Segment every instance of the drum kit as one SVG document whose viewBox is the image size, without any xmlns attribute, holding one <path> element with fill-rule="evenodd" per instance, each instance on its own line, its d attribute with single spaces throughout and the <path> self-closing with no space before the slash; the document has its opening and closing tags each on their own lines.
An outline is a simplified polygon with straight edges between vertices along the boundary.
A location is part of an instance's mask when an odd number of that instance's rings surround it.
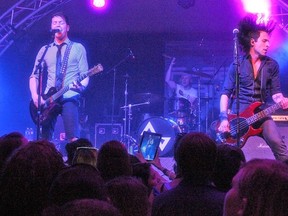
<svg viewBox="0 0 288 216">
<path fill-rule="evenodd" d="M 129 153 L 137 152 L 137 141 L 131 136 L 131 132 L 132 110 L 133 107 L 142 107 L 142 117 L 140 123 L 138 122 L 136 134 L 138 142 L 139 141 L 144 131 L 148 131 L 162 134 L 162 141 L 160 145 L 160 150 L 159 156 L 172 156 L 174 143 L 178 134 L 182 133 L 186 133 L 194 131 L 201 132 L 207 132 L 209 123 L 208 116 L 209 109 L 208 104 L 210 97 L 207 96 L 207 92 L 205 92 L 205 97 L 202 96 L 201 91 L 200 79 L 198 79 L 198 97 L 192 105 L 186 98 L 172 98 L 166 99 L 160 95 L 149 92 L 134 94 L 132 97 L 134 104 L 126 105 L 120 108 L 127 110 L 128 116 L 124 118 L 124 128 L 128 125 L 128 129 L 124 129 L 124 136 L 125 140 L 122 140 L 127 146 Z M 163 102 L 165 100 L 168 105 L 168 111 L 166 116 L 156 116 L 150 111 L 157 107 L 161 106 L 159 102 Z M 197 76 L 202 77 L 209 77 L 211 76 L 197 71 Z M 204 108 L 202 100 L 204 101 Z"/>
</svg>

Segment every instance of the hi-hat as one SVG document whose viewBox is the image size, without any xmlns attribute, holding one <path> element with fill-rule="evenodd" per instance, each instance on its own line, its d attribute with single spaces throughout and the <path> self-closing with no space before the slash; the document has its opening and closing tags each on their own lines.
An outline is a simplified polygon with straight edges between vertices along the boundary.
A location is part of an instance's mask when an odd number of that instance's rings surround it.
<svg viewBox="0 0 288 216">
<path fill-rule="evenodd" d="M 190 70 L 185 70 L 181 72 L 194 76 L 196 76 L 204 78 L 211 78 L 211 75 L 203 72 L 198 69 L 194 69 Z"/>
</svg>

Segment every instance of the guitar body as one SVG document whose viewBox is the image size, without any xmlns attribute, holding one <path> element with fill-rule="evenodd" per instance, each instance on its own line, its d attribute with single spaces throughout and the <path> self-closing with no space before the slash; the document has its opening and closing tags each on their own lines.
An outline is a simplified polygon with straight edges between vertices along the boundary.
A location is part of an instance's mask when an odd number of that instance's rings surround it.
<svg viewBox="0 0 288 216">
<path fill-rule="evenodd" d="M 247 117 L 248 118 L 252 117 L 255 113 L 254 114 L 255 109 L 262 105 L 262 103 L 260 102 L 256 102 L 252 104 L 245 110 L 245 111 L 240 114 L 239 115 L 239 120 L 237 119 L 237 115 L 233 114 L 228 115 L 228 119 L 230 126 L 230 133 L 228 132 L 223 133 L 218 131 L 219 126 L 220 122 L 217 123 L 216 128 L 216 140 L 218 143 L 222 143 L 232 145 L 237 145 L 237 125 L 239 122 L 239 129 L 240 143 L 239 147 L 243 147 L 250 136 L 254 136 L 261 133 L 262 129 L 260 128 L 256 129 L 251 126 L 247 121 Z"/>
<path fill-rule="evenodd" d="M 39 121 L 40 125 L 45 125 L 51 121 L 51 119 L 61 111 L 61 106 L 56 102 L 58 101 L 52 101 L 54 100 L 49 101 L 49 98 L 57 92 L 56 88 L 52 87 L 52 89 L 51 87 L 47 93 L 48 94 L 43 94 L 42 98 L 47 102 L 41 106 L 40 109 Z M 38 110 L 33 101 L 31 99 L 29 109 L 30 107 L 30 114 L 33 121 L 36 125 L 38 122 Z"/>
<path fill-rule="evenodd" d="M 45 103 L 40 107 L 40 111 L 39 118 L 38 117 L 38 110 L 36 106 L 34 104 L 32 99 L 30 102 L 30 106 L 29 104 L 31 118 L 35 124 L 37 124 L 39 119 L 40 126 L 41 125 L 45 125 L 56 115 L 61 112 L 61 106 L 57 103 L 57 99 L 61 97 L 63 94 L 69 90 L 69 84 L 58 91 L 54 87 L 49 89 L 49 91 L 41 97 L 45 100 Z M 76 80 L 74 81 L 79 82 L 80 82 L 85 79 L 85 78 L 99 73 L 103 71 L 103 67 L 100 63 L 83 74 Z"/>
</svg>

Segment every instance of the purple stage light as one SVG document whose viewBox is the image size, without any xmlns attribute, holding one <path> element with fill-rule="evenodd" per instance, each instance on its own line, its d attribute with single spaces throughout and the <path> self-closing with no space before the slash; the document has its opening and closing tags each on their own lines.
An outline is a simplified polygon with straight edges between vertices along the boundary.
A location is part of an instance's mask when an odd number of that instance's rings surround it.
<svg viewBox="0 0 288 216">
<path fill-rule="evenodd" d="M 93 6 L 97 8 L 101 8 L 105 7 L 106 3 L 106 1 L 104 0 L 93 0 Z"/>
<path fill-rule="evenodd" d="M 269 18 L 271 14 L 271 0 L 242 0 L 242 4 L 243 4 L 244 11 L 249 12 L 247 13 L 261 14 L 261 17 L 262 21 L 267 21 Z"/>
</svg>

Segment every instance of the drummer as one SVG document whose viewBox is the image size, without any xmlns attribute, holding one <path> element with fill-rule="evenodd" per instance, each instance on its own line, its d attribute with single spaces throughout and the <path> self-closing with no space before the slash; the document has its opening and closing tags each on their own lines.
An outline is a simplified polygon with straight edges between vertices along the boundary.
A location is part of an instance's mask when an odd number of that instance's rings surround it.
<svg viewBox="0 0 288 216">
<path fill-rule="evenodd" d="M 190 106 L 193 106 L 193 104 L 197 97 L 197 91 L 196 89 L 192 87 L 192 75 L 190 74 L 185 74 L 181 75 L 179 84 L 178 84 L 172 79 L 171 72 L 176 59 L 174 58 L 172 58 L 172 60 L 166 73 L 165 80 L 171 89 L 175 90 L 175 97 L 178 98 L 183 98 L 189 101 L 190 102 Z"/>
</svg>

